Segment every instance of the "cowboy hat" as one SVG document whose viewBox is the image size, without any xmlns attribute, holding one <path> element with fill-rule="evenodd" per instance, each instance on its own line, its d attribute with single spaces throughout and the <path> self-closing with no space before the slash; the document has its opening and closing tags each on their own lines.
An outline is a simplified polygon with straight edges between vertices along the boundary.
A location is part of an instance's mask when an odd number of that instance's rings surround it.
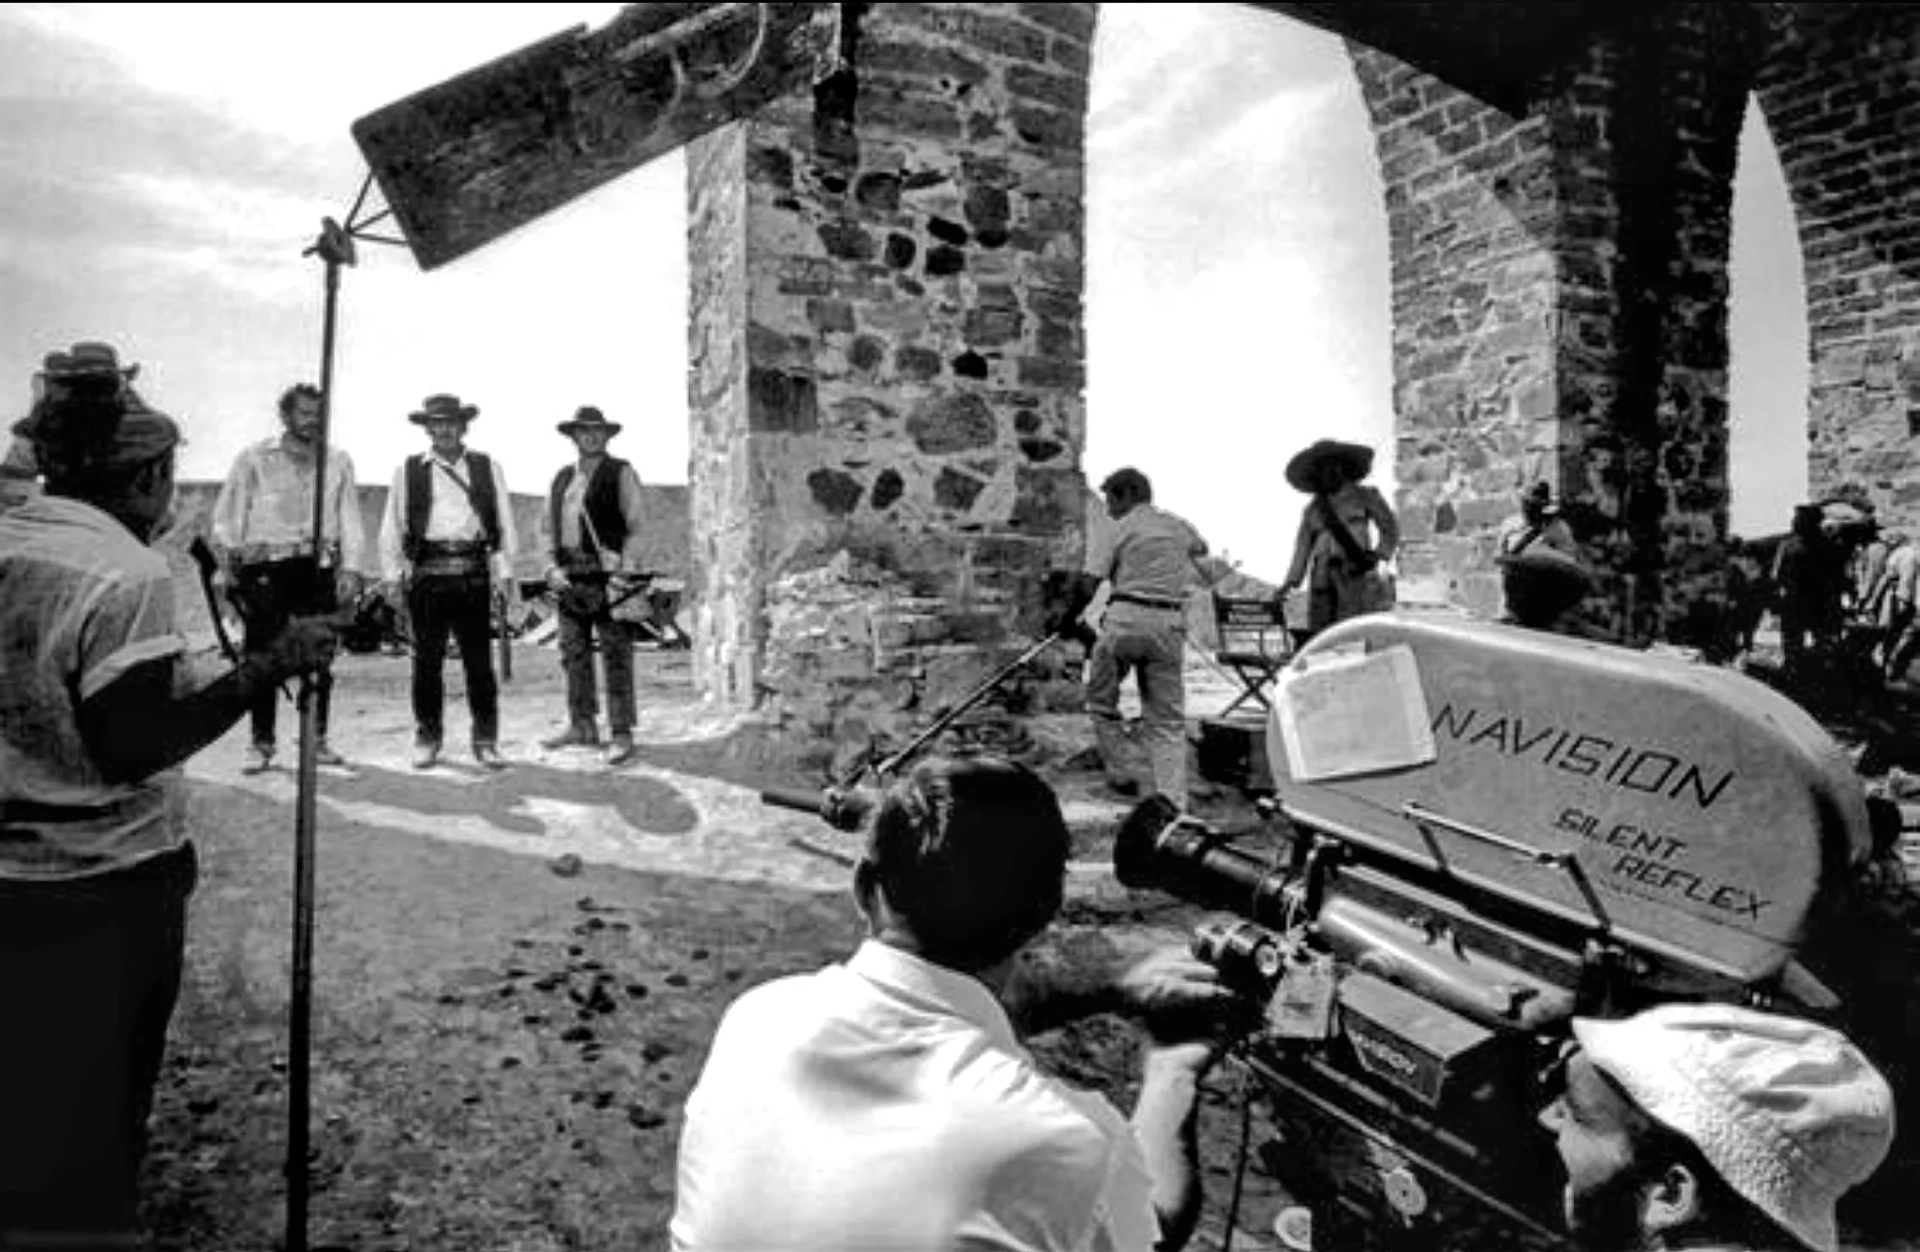
<svg viewBox="0 0 1920 1252">
<path fill-rule="evenodd" d="M 428 396 L 423 403 L 421 410 L 412 413 L 409 420 L 416 424 L 425 425 L 429 420 L 442 419 L 452 419 L 469 422 L 479 413 L 476 406 L 463 404 L 457 395 L 443 393 Z"/>
<path fill-rule="evenodd" d="M 1295 455 L 1286 466 L 1285 477 L 1289 484 L 1303 492 L 1312 492 L 1322 466 L 1331 463 L 1345 463 L 1354 482 L 1364 479 L 1371 470 L 1375 454 L 1371 447 L 1326 439 L 1321 439 Z"/>
<path fill-rule="evenodd" d="M 557 429 L 560 433 L 571 436 L 580 431 L 602 431 L 610 438 L 623 430 L 622 424 L 609 421 L 597 407 L 589 405 L 579 407 L 573 418 L 558 424 Z"/>
<path fill-rule="evenodd" d="M 118 373 L 122 378 L 130 380 L 138 374 L 139 364 L 120 365 L 116 349 L 111 344 L 95 341 L 75 342 L 66 352 L 54 351 L 46 354 L 43 364 L 43 372 L 48 378 L 62 379 Z"/>
</svg>

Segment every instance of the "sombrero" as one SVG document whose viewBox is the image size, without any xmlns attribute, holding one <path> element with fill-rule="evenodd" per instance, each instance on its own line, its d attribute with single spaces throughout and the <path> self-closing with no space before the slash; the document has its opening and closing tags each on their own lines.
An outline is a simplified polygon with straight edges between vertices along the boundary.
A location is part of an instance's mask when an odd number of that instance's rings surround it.
<svg viewBox="0 0 1920 1252">
<path fill-rule="evenodd" d="M 1314 482 L 1322 466 L 1331 462 L 1343 462 L 1349 467 L 1353 480 L 1358 481 L 1365 478 L 1371 469 L 1375 454 L 1373 449 L 1367 446 L 1326 439 L 1322 439 L 1296 454 L 1286 466 L 1285 476 L 1290 485 L 1303 492 L 1312 492 Z"/>
<path fill-rule="evenodd" d="M 589 405 L 580 407 L 572 419 L 557 424 L 558 431 L 569 436 L 581 431 L 602 431 L 610 438 L 624 429 L 620 423 L 609 421 L 598 407 Z"/>
</svg>

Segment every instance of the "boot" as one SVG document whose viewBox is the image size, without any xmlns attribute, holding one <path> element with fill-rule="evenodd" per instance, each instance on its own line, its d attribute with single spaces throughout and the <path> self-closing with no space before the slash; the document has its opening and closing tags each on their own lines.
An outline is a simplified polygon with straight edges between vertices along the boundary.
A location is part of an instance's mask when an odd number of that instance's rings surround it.
<svg viewBox="0 0 1920 1252">
<path fill-rule="evenodd" d="M 560 733 L 541 741 L 542 749 L 555 750 L 571 747 L 599 747 L 599 739 L 596 725 L 590 722 L 574 722 Z"/>
</svg>

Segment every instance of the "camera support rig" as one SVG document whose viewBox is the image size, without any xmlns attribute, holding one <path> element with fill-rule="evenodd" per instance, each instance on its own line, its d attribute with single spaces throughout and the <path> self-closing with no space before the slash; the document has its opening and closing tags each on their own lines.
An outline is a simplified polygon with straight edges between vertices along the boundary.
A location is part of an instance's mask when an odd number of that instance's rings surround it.
<svg viewBox="0 0 1920 1252">
<path fill-rule="evenodd" d="M 1136 807 L 1117 833 L 1113 865 L 1123 885 L 1159 888 L 1235 916 L 1199 928 L 1193 947 L 1264 1010 L 1246 1050 L 1282 1136 L 1266 1159 L 1290 1193 L 1313 1210 L 1319 1246 L 1440 1252 L 1489 1247 L 1563 1248 L 1559 1160 L 1537 1123 L 1569 1046 L 1572 1016 L 1622 1016 L 1664 999 L 1715 999 L 1841 1020 L 1846 1006 L 1798 958 L 1813 951 L 1870 848 L 1866 801 L 1845 757 L 1817 723 L 1782 696 L 1735 673 L 1670 658 L 1448 616 L 1398 612 L 1357 618 L 1316 637 L 1279 683 L 1266 737 L 1275 790 L 1265 841 L 1234 841 L 1155 796 Z M 1404 711 L 1413 749 L 1393 761 L 1367 760 L 1385 706 Z M 1331 683 L 1343 667 L 1397 653 L 1399 677 L 1369 693 Z M 1344 766 L 1326 746 L 1358 745 Z"/>
</svg>

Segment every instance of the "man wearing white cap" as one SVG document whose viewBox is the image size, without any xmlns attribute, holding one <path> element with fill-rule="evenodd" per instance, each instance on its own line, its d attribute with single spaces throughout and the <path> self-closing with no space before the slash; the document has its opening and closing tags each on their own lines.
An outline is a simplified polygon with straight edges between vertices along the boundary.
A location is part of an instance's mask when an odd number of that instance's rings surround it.
<svg viewBox="0 0 1920 1252">
<path fill-rule="evenodd" d="M 1836 1206 L 1842 1195 L 1868 1178 L 1887 1155 L 1893 1136 L 1893 1096 L 1887 1083 L 1857 1048 L 1834 1030 L 1798 1019 L 1717 1004 L 1671 1004 L 1617 1022 L 1577 1018 L 1572 1027 L 1580 1048 L 1569 1060 L 1565 1092 L 1542 1114 L 1542 1124 L 1553 1134 L 1568 1177 L 1565 1202 L 1568 1227 L 1583 1245 L 1606 1252 L 1682 1247 L 1740 1252 L 1836 1252 Z"/>
</svg>

